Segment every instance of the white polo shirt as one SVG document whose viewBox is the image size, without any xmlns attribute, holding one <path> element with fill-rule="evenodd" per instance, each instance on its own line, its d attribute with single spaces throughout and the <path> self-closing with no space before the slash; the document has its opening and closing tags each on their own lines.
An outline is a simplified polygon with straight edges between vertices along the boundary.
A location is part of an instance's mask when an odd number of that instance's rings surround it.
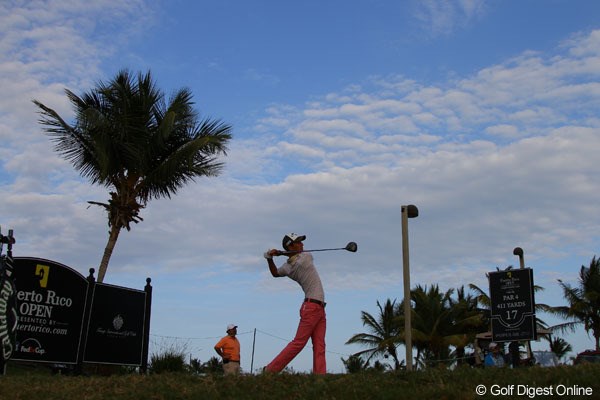
<svg viewBox="0 0 600 400">
<path fill-rule="evenodd" d="M 286 263 L 277 269 L 279 276 L 286 276 L 297 282 L 301 287 L 304 292 L 306 298 L 309 298 L 325 302 L 323 287 L 318 273 L 314 265 L 312 255 L 308 252 L 303 252 L 290 257 Z"/>
</svg>

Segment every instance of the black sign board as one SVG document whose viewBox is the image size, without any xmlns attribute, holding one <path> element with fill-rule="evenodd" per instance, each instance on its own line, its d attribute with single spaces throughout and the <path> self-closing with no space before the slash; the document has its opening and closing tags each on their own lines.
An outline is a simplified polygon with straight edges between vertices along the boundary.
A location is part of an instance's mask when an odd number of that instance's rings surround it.
<svg viewBox="0 0 600 400">
<path fill-rule="evenodd" d="M 146 292 L 117 286 L 97 283 L 94 290 L 84 361 L 88 362 L 127 365 L 140 365 L 142 361 L 142 354 L 144 335 L 144 331 Z"/>
<path fill-rule="evenodd" d="M 83 329 L 83 321 L 89 284 L 85 277 L 75 270 L 56 262 L 38 258 L 14 257 L 14 280 L 17 291 L 16 297 L 18 316 L 18 323 L 16 335 L 16 348 L 12 355 L 13 360 L 74 364 L 78 363 L 78 345 L 82 339 Z"/>
<path fill-rule="evenodd" d="M 533 272 L 531 268 L 521 268 L 489 273 L 492 329 L 492 339 L 497 342 L 527 340 L 536 340 L 537 336 L 533 282 Z"/>
</svg>

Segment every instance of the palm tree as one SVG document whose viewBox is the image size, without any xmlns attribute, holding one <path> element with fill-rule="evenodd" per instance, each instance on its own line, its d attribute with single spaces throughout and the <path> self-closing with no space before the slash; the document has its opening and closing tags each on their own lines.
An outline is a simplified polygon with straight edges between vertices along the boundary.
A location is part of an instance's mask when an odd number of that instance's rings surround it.
<svg viewBox="0 0 600 400">
<path fill-rule="evenodd" d="M 557 357 L 559 361 L 565 357 L 568 353 L 572 351 L 572 346 L 567 341 L 559 337 L 554 338 L 548 338 L 550 349 Z"/>
<path fill-rule="evenodd" d="M 347 359 L 341 358 L 344 365 L 347 373 L 357 373 L 366 371 L 369 367 L 369 362 L 363 360 L 359 355 L 353 354 L 355 355 L 350 355 Z"/>
<path fill-rule="evenodd" d="M 70 161 L 78 172 L 93 183 L 108 187 L 110 197 L 107 203 L 92 201 L 88 203 L 104 207 L 108 214 L 109 238 L 99 267 L 98 281 L 102 282 L 120 232 L 123 228 L 131 230 L 130 224 L 142 221 L 140 211 L 152 199 L 169 198 L 185 185 L 202 176 L 218 176 L 223 164 L 217 160 L 219 155 L 226 155 L 231 127 L 217 120 L 205 119 L 200 121 L 198 114 L 193 108 L 192 93 L 187 89 L 181 89 L 175 92 L 167 104 L 163 92 L 157 89 L 149 71 L 145 74 L 139 73 L 135 79 L 128 70 L 122 70 L 108 83 L 99 83 L 97 87 L 79 97 L 69 90 L 65 91 L 75 111 L 75 124 L 69 124 L 52 109 L 34 99 L 41 116 L 40 122 L 55 144 L 55 148 L 66 160 Z"/>
<path fill-rule="evenodd" d="M 456 361 L 459 365 L 464 363 L 465 355 L 465 348 L 473 343 L 477 333 L 485 331 L 487 327 L 476 297 L 466 292 L 464 286 L 442 292 L 437 284 L 429 287 L 417 285 L 411 292 L 411 296 L 413 304 L 412 311 L 413 324 L 412 332 L 414 345 L 417 350 L 417 360 L 422 367 L 426 367 L 442 362 L 448 363 Z M 455 349 L 451 352 L 451 348 Z"/>
<path fill-rule="evenodd" d="M 400 369 L 401 363 L 399 362 L 396 350 L 396 344 L 399 340 L 400 327 L 398 318 L 399 308 L 395 306 L 395 301 L 387 300 L 383 307 L 378 300 L 376 305 L 379 309 L 379 314 L 376 318 L 364 310 L 361 313 L 361 318 L 364 326 L 368 327 L 369 333 L 361 333 L 353 335 L 345 344 L 352 344 L 356 343 L 370 347 L 353 355 L 357 356 L 368 355 L 364 363 L 368 364 L 373 357 L 382 356 L 386 357 L 391 356 L 394 361 L 394 366 L 396 370 Z"/>
<path fill-rule="evenodd" d="M 558 326 L 561 330 L 574 330 L 578 325 L 583 324 L 587 333 L 591 331 L 595 339 L 595 345 L 596 351 L 600 351 L 600 260 L 594 256 L 591 261 L 589 267 L 581 266 L 578 281 L 578 286 L 574 287 L 558 279 L 559 284 L 563 291 L 563 295 L 569 305 L 558 307 L 553 307 L 552 311 L 557 314 L 570 321 Z"/>
<path fill-rule="evenodd" d="M 474 284 L 468 284 L 469 288 L 475 293 L 475 298 L 479 306 L 479 309 L 482 315 L 483 320 L 486 322 L 486 327 L 491 327 L 491 299 L 487 292 L 478 286 Z"/>
<path fill-rule="evenodd" d="M 478 301 L 476 296 L 466 292 L 465 287 L 462 286 L 456 289 L 456 298 L 452 297 L 448 298 L 452 321 L 452 328 L 449 330 L 453 333 L 448 337 L 448 341 L 455 347 L 455 355 L 457 360 L 457 364 L 460 365 L 464 363 L 465 355 L 465 348 L 473 343 L 477 333 L 484 332 L 487 330 L 487 323 L 481 310 L 478 306 Z"/>
<path fill-rule="evenodd" d="M 218 358 L 215 356 L 216 357 L 211 357 L 208 361 L 203 364 L 202 365 L 202 372 L 205 372 L 211 374 L 222 374 L 223 372 L 223 365 L 222 360 Z"/>
<path fill-rule="evenodd" d="M 450 289 L 442 294 L 438 285 L 431 285 L 429 288 L 418 285 L 411 292 L 411 297 L 414 305 L 411 310 L 413 319 L 412 328 L 413 343 L 417 350 L 417 358 L 423 366 L 432 361 L 437 361 L 450 359 L 449 346 L 454 343 L 455 336 L 452 330 L 453 326 L 453 316 L 452 311 L 449 305 L 453 289 Z"/>
</svg>

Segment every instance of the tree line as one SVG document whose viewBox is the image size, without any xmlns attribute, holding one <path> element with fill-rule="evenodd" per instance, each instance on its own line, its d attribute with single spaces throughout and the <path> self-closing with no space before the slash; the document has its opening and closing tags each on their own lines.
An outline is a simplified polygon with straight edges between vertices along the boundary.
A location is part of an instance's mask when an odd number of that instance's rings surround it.
<svg viewBox="0 0 600 400">
<path fill-rule="evenodd" d="M 473 345 L 477 335 L 491 330 L 490 310 L 491 302 L 488 293 L 476 285 L 470 283 L 467 289 L 463 286 L 442 291 L 437 284 L 427 286 L 418 285 L 410 291 L 412 336 L 413 347 L 416 352 L 416 368 L 426 368 L 434 366 L 458 366 L 467 364 L 474 350 Z M 581 265 L 576 284 L 571 284 L 558 280 L 566 305 L 556 307 L 536 302 L 536 313 L 545 312 L 562 318 L 564 322 L 550 327 L 540 318 L 536 316 L 538 331 L 542 329 L 551 333 L 542 337 L 549 342 L 550 349 L 560 360 L 573 349 L 566 340 L 553 334 L 571 332 L 581 326 L 595 338 L 595 350 L 600 352 L 600 260 L 594 256 L 588 267 Z M 377 301 L 378 312 L 374 315 L 366 311 L 361 311 L 361 319 L 366 332 L 354 334 L 345 344 L 360 344 L 364 349 L 343 360 L 348 372 L 355 372 L 370 369 L 374 370 L 399 369 L 404 368 L 404 360 L 399 359 L 397 348 L 405 342 L 404 324 L 406 316 L 404 312 L 404 302 L 388 299 L 382 303 Z M 534 293 L 544 289 L 539 286 L 534 286 Z"/>
</svg>

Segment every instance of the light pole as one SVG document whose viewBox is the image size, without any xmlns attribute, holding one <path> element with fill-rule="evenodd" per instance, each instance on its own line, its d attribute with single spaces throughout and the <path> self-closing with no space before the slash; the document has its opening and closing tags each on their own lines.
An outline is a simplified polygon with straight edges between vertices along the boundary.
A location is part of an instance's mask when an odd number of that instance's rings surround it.
<svg viewBox="0 0 600 400">
<path fill-rule="evenodd" d="M 517 255 L 519 257 L 520 265 L 520 269 L 524 269 L 525 268 L 524 259 L 524 253 L 522 248 L 520 247 L 516 247 L 513 251 L 513 255 Z"/>
<path fill-rule="evenodd" d="M 404 206 L 401 206 L 402 222 L 402 243 L 403 265 L 404 297 L 405 332 L 406 362 L 406 371 L 412 371 L 412 355 L 411 310 L 410 283 L 409 260 L 408 219 L 411 218 L 416 218 L 418 215 L 418 208 L 413 205 L 408 205 Z"/>
</svg>

